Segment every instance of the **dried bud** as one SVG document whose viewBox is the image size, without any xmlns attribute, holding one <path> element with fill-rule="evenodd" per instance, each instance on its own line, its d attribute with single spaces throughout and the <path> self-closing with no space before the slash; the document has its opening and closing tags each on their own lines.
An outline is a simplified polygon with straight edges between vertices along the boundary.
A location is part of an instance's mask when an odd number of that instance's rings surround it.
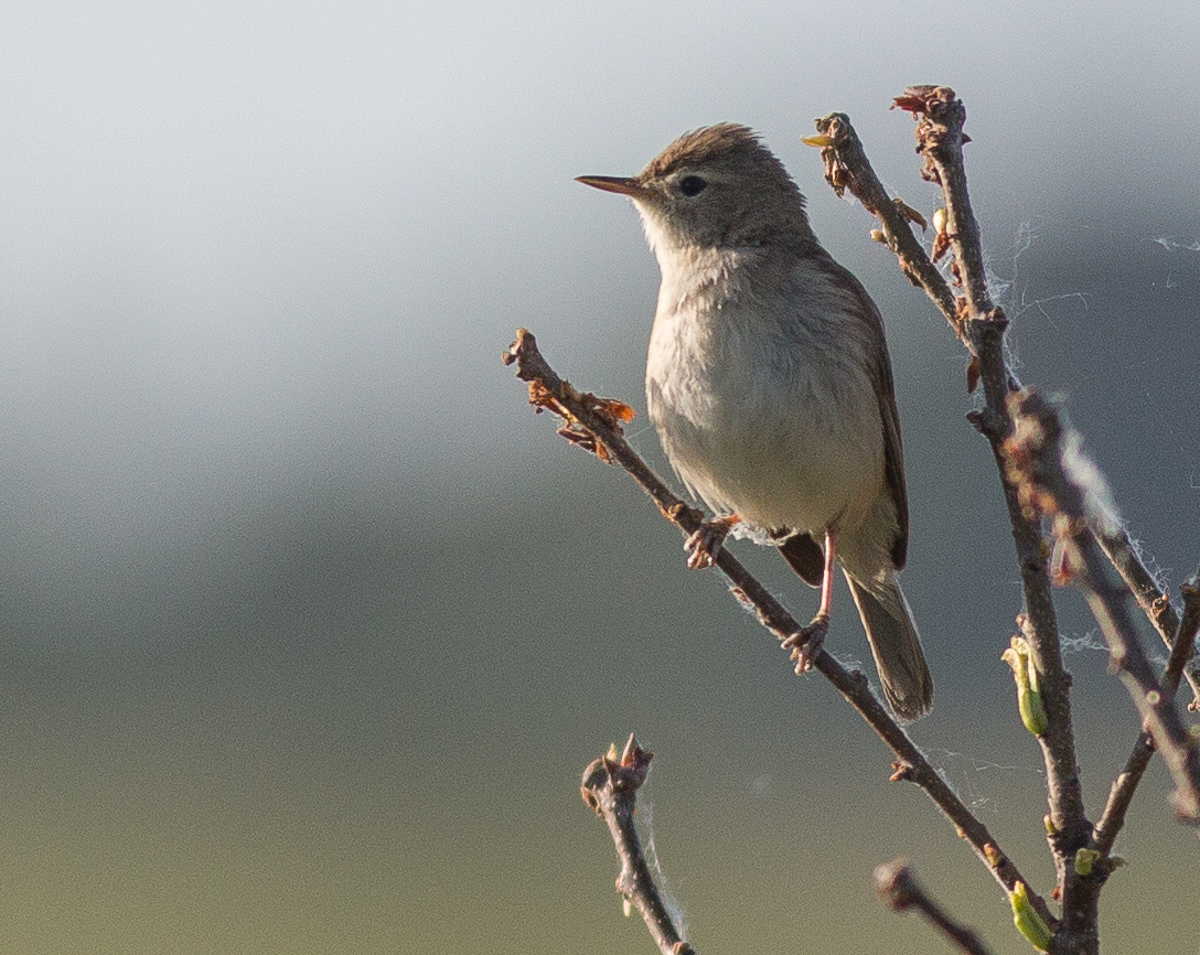
<svg viewBox="0 0 1200 955">
<path fill-rule="evenodd" d="M 895 197 L 892 201 L 895 207 L 907 221 L 919 225 L 923 231 L 928 227 L 928 223 L 922 214 L 917 210 L 907 204 L 900 197 Z"/>
</svg>

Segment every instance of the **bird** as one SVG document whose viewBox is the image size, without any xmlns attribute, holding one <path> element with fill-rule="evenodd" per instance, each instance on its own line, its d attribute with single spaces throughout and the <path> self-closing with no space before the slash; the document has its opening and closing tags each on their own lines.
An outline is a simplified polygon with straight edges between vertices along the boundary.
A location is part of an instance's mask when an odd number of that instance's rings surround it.
<svg viewBox="0 0 1200 955">
<path fill-rule="evenodd" d="M 918 719 L 932 708 L 933 683 L 912 613 L 896 576 L 907 561 L 909 519 L 900 422 L 881 313 L 859 280 L 830 256 L 809 226 L 805 197 L 780 160 L 744 124 L 720 123 L 683 134 L 633 177 L 580 176 L 577 182 L 633 200 L 662 277 L 648 347 L 645 383 L 648 410 L 668 460 L 688 491 L 714 513 L 686 543 L 689 568 L 712 566 L 729 532 L 775 546 L 804 582 L 820 589 L 819 609 L 809 625 L 784 641 L 801 670 L 811 665 L 828 634 L 835 567 L 840 565 L 860 616 L 889 706 L 903 723 Z"/>
</svg>

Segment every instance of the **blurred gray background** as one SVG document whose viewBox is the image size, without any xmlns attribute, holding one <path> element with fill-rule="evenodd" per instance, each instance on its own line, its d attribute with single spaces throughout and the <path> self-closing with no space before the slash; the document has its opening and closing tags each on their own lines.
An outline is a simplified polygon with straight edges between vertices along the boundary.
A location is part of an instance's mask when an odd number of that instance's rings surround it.
<svg viewBox="0 0 1200 955">
<path fill-rule="evenodd" d="M 573 183 L 576 174 L 632 174 L 681 131 L 724 119 L 756 126 L 806 190 L 817 234 L 869 287 L 887 319 L 906 441 L 914 536 L 905 580 L 939 684 L 936 712 L 913 732 L 1042 892 L 1050 889 L 1039 754 L 1016 718 L 1009 674 L 999 659 L 1021 599 L 989 449 L 966 423 L 965 359 L 944 322 L 898 272 L 861 207 L 831 197 L 815 150 L 800 145 L 817 115 L 848 111 L 886 184 L 928 214 L 936 193 L 918 180 L 910 117 L 887 108 L 907 84 L 948 83 L 968 104 L 970 183 L 1024 379 L 1061 392 L 1154 566 L 1175 586 L 1200 560 L 1200 443 L 1196 436 L 1200 251 L 1197 4 L 787 2 L 614 4 L 406 2 L 160 4 L 14 1 L 0 11 L 0 528 L 0 855 L 5 873 L 0 948 L 21 953 L 650 952 L 641 924 L 621 919 L 613 848 L 576 793 L 585 763 L 633 730 L 658 754 L 643 814 L 699 951 L 948 952 L 921 923 L 884 912 L 869 886 L 873 865 L 905 853 L 935 892 L 1004 952 L 1025 952 L 999 890 L 916 789 L 886 783 L 890 756 L 819 677 L 794 678 L 772 640 L 737 608 L 714 575 L 685 573 L 679 539 L 622 473 L 564 445 L 499 359 L 518 324 L 534 329 L 550 362 L 579 386 L 642 404 L 640 377 L 658 275 L 630 205 Z M 1104 894 L 1104 936 L 1113 951 L 1196 951 L 1185 925 L 1200 873 L 1196 837 L 1171 823 L 1157 766 L 1118 849 L 1131 859 Z M 1062 594 L 1088 808 L 1096 814 L 1137 728 L 1075 593 Z M 774 554 L 737 546 L 802 616 L 816 601 Z M 829 646 L 846 660 L 866 660 L 866 645 L 844 594 Z M 635 446 L 662 463 L 644 415 L 628 429 Z"/>
</svg>

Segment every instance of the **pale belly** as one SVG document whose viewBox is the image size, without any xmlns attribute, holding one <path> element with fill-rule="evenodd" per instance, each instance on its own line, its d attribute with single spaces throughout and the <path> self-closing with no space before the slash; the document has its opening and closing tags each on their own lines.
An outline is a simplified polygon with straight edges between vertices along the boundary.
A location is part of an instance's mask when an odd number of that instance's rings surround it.
<svg viewBox="0 0 1200 955">
<path fill-rule="evenodd" d="M 784 363 L 758 345 L 745 348 L 723 341 L 720 349 L 705 348 L 703 361 L 682 353 L 677 340 L 670 349 L 652 341 L 646 381 L 649 410 L 669 459 L 685 484 L 717 514 L 734 513 L 762 530 L 785 528 L 822 533 L 827 529 L 848 530 L 858 525 L 884 490 L 882 428 L 873 388 L 856 366 L 837 353 L 814 355 Z"/>
</svg>

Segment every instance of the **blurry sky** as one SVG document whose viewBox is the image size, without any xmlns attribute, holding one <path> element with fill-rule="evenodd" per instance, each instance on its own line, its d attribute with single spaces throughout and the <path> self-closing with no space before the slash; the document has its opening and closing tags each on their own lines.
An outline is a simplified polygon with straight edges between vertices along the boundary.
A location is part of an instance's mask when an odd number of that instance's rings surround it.
<svg viewBox="0 0 1200 955">
<path fill-rule="evenodd" d="M 808 193 L 815 230 L 876 296 L 888 323 L 907 449 L 914 538 L 905 583 L 933 661 L 939 709 L 914 732 L 1046 892 L 1039 755 L 1017 725 L 1000 656 L 1021 601 L 989 452 L 967 424 L 963 356 L 945 325 L 868 236 L 869 216 L 828 194 L 817 153 L 798 142 L 827 111 L 849 112 L 885 184 L 928 213 L 935 193 L 918 179 L 910 118 L 887 108 L 907 84 L 952 85 L 968 105 L 970 183 L 1024 379 L 1061 392 L 1150 560 L 1176 586 L 1200 560 L 1200 456 L 1195 379 L 1200 360 L 1200 201 L 1197 192 L 1200 8 L 1193 4 L 773 2 L 578 5 L 557 3 L 11 3 L 0 10 L 0 712 L 0 798 L 6 899 L 0 946 L 20 952 L 505 952 L 651 950 L 639 927 L 619 919 L 613 851 L 575 793 L 586 762 L 633 729 L 659 754 L 650 789 L 658 848 L 701 951 L 810 938 L 811 950 L 869 952 L 930 945 L 925 928 L 882 911 L 868 887 L 871 866 L 901 853 L 1002 951 L 1021 951 L 995 887 L 917 792 L 885 784 L 889 757 L 815 677 L 799 681 L 710 576 L 684 574 L 677 537 L 619 474 L 564 446 L 498 359 L 519 324 L 533 329 L 556 369 L 582 387 L 641 403 L 640 376 L 658 274 L 629 204 L 574 184 L 577 174 L 632 174 L 681 131 L 725 119 L 757 127 Z M 1106 890 L 1104 931 L 1119 950 L 1172 922 L 1199 873 L 1195 839 L 1170 824 L 1161 774 L 1149 780 L 1125 849 L 1137 862 Z M 1071 655 L 1089 809 L 1096 812 L 1136 730 L 1127 699 L 1094 649 Z M 802 615 L 814 600 L 768 553 L 753 560 Z M 867 653 L 856 620 L 843 611 L 830 643 L 851 660 Z M 1077 595 L 1063 595 L 1063 631 L 1092 643 Z M 661 460 L 642 416 L 629 429 L 636 447 Z"/>
</svg>

